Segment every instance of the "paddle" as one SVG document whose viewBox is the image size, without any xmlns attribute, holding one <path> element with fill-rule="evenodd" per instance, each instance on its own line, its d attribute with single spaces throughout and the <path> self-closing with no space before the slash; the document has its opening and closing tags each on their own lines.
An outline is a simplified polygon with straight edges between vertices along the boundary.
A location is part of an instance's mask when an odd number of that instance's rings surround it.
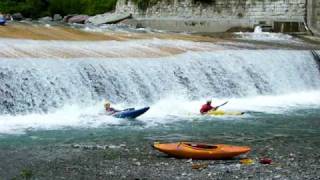
<svg viewBox="0 0 320 180">
<path fill-rule="evenodd" d="M 226 102 L 218 106 L 216 106 L 215 110 L 216 110 L 221 107 L 227 104 L 228 102 L 227 100 Z"/>
</svg>

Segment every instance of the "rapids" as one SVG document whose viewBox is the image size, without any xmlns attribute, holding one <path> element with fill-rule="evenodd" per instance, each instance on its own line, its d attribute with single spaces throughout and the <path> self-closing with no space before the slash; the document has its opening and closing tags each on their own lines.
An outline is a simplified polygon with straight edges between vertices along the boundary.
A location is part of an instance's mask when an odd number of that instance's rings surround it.
<svg viewBox="0 0 320 180">
<path fill-rule="evenodd" d="M 218 43 L 184 41 L 184 40 L 147 39 L 143 40 L 86 42 L 53 41 L 16 40 L 0 39 L 0 68 L 0 133 L 22 133 L 29 129 L 56 129 L 68 127 L 98 127 L 106 125 L 120 125 L 123 121 L 103 115 L 102 103 L 106 98 L 119 108 L 151 106 L 151 110 L 139 119 L 148 125 L 156 125 L 172 121 L 172 117 L 186 118 L 197 115 L 199 107 L 206 99 L 213 99 L 214 103 L 218 104 L 228 100 L 231 102 L 223 108 L 229 110 L 250 111 L 272 113 L 282 113 L 288 110 L 303 107 L 320 107 L 320 80 L 319 63 L 309 51 L 293 50 L 277 50 L 269 49 L 261 50 L 231 49 Z"/>
</svg>

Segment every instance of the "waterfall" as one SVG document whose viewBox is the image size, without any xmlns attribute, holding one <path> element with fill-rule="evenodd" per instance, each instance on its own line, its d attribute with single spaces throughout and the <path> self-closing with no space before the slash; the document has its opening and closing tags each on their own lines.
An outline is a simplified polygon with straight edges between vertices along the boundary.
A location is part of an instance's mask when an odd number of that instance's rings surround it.
<svg viewBox="0 0 320 180">
<path fill-rule="evenodd" d="M 20 114 L 34 112 L 44 112 L 53 111 L 65 105 L 74 104 L 85 106 L 107 99 L 113 102 L 132 104 L 136 103 L 143 104 L 155 103 L 165 97 L 182 96 L 191 100 L 195 100 L 210 97 L 226 98 L 251 97 L 262 95 L 277 95 L 320 89 L 320 75 L 317 64 L 310 52 L 304 51 L 261 50 L 257 51 L 245 50 L 225 50 L 210 52 L 189 52 L 168 57 L 154 58 L 100 58 L 96 59 L 90 58 L 64 59 L 14 58 L 2 58 L 0 62 L 0 114 Z"/>
</svg>

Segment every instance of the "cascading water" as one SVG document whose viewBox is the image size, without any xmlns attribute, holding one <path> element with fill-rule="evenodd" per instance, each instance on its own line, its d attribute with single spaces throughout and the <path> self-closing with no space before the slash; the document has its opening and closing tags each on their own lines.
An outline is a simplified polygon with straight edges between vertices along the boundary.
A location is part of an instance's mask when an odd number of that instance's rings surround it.
<svg viewBox="0 0 320 180">
<path fill-rule="evenodd" d="M 241 97 L 249 97 L 261 95 L 275 95 L 320 89 L 319 73 L 316 62 L 308 51 L 251 51 L 244 50 L 240 51 L 219 51 L 211 53 L 205 52 L 192 52 L 172 57 L 136 59 L 131 58 L 115 59 L 86 59 L 62 60 L 44 59 L 40 60 L 30 59 L 2 59 L 0 72 L 1 114 L 12 114 L 30 112 L 45 112 L 59 108 L 67 104 L 93 104 L 104 99 L 108 99 L 114 102 L 134 104 L 151 104 L 169 96 L 183 96 L 191 100 L 212 97 L 222 98 Z"/>
<path fill-rule="evenodd" d="M 256 26 L 254 29 L 254 33 L 262 33 L 263 32 L 261 27 L 260 26 Z"/>
<path fill-rule="evenodd" d="M 199 105 L 208 98 L 214 98 L 218 102 L 232 98 L 232 103 L 225 108 L 245 110 L 265 110 L 267 106 L 285 106 L 289 103 L 298 104 L 307 104 L 320 102 L 319 90 L 320 86 L 320 75 L 317 62 L 309 51 L 279 50 L 211 50 L 223 48 L 213 44 L 185 42 L 181 41 L 178 47 L 187 53 L 168 56 L 164 54 L 159 57 L 152 57 L 138 58 L 127 50 L 125 56 L 116 57 L 102 54 L 113 44 L 105 43 L 106 47 L 99 47 L 100 58 L 90 58 L 90 56 L 95 57 L 91 52 L 82 58 L 71 58 L 67 56 L 61 60 L 62 54 L 53 54 L 49 56 L 41 55 L 41 47 L 37 43 L 33 46 L 27 43 L 27 49 L 36 47 L 36 51 L 30 51 L 27 57 L 25 51 L 13 48 L 14 51 L 22 51 L 23 56 L 14 57 L 10 56 L 10 45 L 7 44 L 5 55 L 0 62 L 0 111 L 1 115 L 0 126 L 0 133 L 10 132 L 14 129 L 37 128 L 53 128 L 63 126 L 99 126 L 99 124 L 116 124 L 120 121 L 104 116 L 98 116 L 103 111 L 102 105 L 103 99 L 108 99 L 120 108 L 146 106 L 151 106 L 151 110 L 143 116 L 148 117 L 164 117 L 168 115 L 176 115 L 181 116 L 192 113 L 198 113 Z M 150 52 L 149 43 L 156 47 L 165 46 L 173 46 L 172 41 L 144 40 L 131 43 L 135 47 L 140 47 L 140 51 Z M 125 49 L 129 42 L 117 42 L 116 49 Z M 50 48 L 55 47 L 63 42 L 53 42 L 53 47 L 50 46 L 50 42 L 38 42 Z M 92 44 L 86 48 L 81 42 L 78 48 L 75 43 L 71 43 L 75 49 L 84 48 L 94 49 Z M 21 45 L 20 49 L 26 49 L 25 45 Z M 283 98 L 282 104 L 276 100 Z M 92 117 L 82 120 L 88 115 Z M 261 101 L 268 104 L 261 105 Z M 245 103 L 247 109 L 242 108 Z M 67 47 L 67 43 L 63 45 Z"/>
</svg>

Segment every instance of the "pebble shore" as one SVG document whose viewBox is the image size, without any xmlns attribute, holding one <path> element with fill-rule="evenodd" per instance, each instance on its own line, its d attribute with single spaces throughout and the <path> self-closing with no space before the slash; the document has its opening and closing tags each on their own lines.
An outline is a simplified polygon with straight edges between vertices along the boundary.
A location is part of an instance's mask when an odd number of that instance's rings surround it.
<svg viewBox="0 0 320 180">
<path fill-rule="evenodd" d="M 317 149 L 317 144 L 301 146 L 298 142 L 292 143 L 287 139 L 278 138 L 272 142 L 259 142 L 251 145 L 252 150 L 249 154 L 230 160 L 202 160 L 180 159 L 169 157 L 155 150 L 151 146 L 151 142 L 146 140 L 134 143 L 130 143 L 125 141 L 121 142 L 87 143 L 79 143 L 33 146 L 30 148 L 17 148 L 11 151 L 10 148 L 1 150 L 0 155 L 2 160 L 0 164 L 0 177 L 6 179 L 19 178 L 29 176 L 35 179 L 144 179 L 291 179 L 320 179 L 320 155 Z M 269 165 L 259 163 L 259 158 L 266 157 L 272 159 L 272 163 Z M 245 165 L 239 161 L 244 158 L 249 158 L 253 160 L 253 164 Z"/>
</svg>

